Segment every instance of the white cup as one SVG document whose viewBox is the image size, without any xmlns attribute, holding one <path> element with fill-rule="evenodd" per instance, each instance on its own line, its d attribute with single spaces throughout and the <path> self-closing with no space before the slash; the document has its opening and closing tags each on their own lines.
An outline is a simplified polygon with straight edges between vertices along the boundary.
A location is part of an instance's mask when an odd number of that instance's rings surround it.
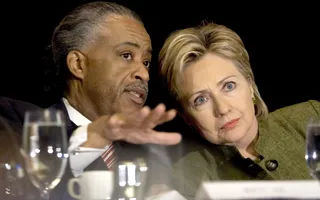
<svg viewBox="0 0 320 200">
<path fill-rule="evenodd" d="M 112 171 L 88 171 L 86 172 L 85 172 L 81 175 L 79 177 L 70 179 L 68 183 L 68 191 L 71 196 L 76 199 L 85 200 L 106 200 L 111 199 L 112 194 L 113 190 L 114 180 L 114 175 Z M 74 191 L 74 184 L 78 184 L 80 189 L 79 188 L 80 191 L 78 195 Z"/>
</svg>

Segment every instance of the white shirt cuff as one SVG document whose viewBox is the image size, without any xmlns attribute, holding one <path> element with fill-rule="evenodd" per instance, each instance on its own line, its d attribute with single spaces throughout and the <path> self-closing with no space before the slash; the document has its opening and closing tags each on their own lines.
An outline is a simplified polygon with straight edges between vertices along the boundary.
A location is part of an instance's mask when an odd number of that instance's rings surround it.
<svg viewBox="0 0 320 200">
<path fill-rule="evenodd" d="M 81 147 L 79 146 L 83 144 L 83 143 L 87 141 L 87 127 L 89 126 L 85 125 L 87 126 L 82 126 L 76 129 L 72 134 L 69 141 L 70 147 L 69 145 L 70 159 L 70 167 L 73 174 L 76 177 L 82 174 L 84 169 L 100 156 L 101 156 L 104 151 L 109 147 L 107 146 L 102 149 L 93 148 Z"/>
<path fill-rule="evenodd" d="M 87 125 L 83 126 L 81 126 L 74 130 L 70 138 L 69 143 L 70 144 L 69 149 L 68 149 L 70 153 L 72 153 L 81 145 L 85 142 L 87 141 Z"/>
</svg>

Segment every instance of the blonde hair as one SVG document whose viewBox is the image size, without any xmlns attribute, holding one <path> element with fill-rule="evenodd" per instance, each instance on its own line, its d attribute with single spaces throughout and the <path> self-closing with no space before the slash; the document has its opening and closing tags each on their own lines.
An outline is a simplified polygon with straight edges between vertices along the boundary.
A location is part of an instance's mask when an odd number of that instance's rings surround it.
<svg viewBox="0 0 320 200">
<path fill-rule="evenodd" d="M 255 112 L 257 117 L 262 118 L 267 116 L 268 112 L 267 106 L 262 99 L 255 82 L 254 77 L 249 60 L 249 56 L 240 37 L 233 31 L 225 26 L 212 23 L 204 23 L 199 26 L 178 30 L 170 34 L 170 35 L 166 40 L 159 54 L 160 77 L 168 88 L 170 94 L 179 105 L 181 102 L 181 92 L 179 89 L 179 85 L 181 82 L 181 74 L 187 65 L 198 60 L 207 53 L 210 52 L 232 61 L 243 76 L 246 77 L 251 84 L 254 92 L 255 106 Z"/>
</svg>

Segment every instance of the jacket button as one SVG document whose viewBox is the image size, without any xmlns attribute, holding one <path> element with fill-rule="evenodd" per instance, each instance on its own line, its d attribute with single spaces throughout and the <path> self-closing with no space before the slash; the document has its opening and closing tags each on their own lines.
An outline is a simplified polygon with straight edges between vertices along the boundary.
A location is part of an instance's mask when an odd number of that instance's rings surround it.
<svg viewBox="0 0 320 200">
<path fill-rule="evenodd" d="M 276 170 L 278 166 L 278 162 L 275 160 L 269 160 L 265 162 L 265 164 L 266 168 L 270 171 L 272 171 Z"/>
</svg>

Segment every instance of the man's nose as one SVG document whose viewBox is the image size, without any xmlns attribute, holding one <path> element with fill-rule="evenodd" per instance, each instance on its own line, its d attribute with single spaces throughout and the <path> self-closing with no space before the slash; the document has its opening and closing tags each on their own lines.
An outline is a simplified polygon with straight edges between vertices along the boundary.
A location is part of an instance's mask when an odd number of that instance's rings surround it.
<svg viewBox="0 0 320 200">
<path fill-rule="evenodd" d="M 142 80 L 144 82 L 148 82 L 149 80 L 149 72 L 145 66 L 143 65 L 139 65 L 136 70 L 132 73 L 133 78 L 136 79 Z"/>
</svg>

